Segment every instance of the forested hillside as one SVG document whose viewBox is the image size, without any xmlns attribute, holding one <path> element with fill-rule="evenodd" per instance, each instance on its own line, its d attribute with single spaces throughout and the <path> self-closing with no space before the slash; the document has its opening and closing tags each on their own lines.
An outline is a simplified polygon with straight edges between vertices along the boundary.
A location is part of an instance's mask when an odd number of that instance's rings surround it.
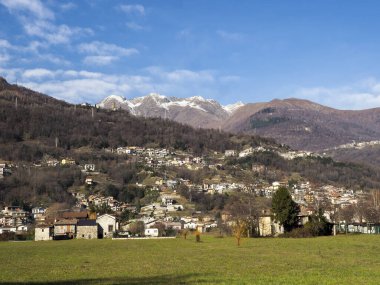
<svg viewBox="0 0 380 285">
<path fill-rule="evenodd" d="M 1 78 L 0 83 L 0 145 L 0 158 L 7 160 L 22 160 L 31 161 L 40 159 L 44 153 L 56 153 L 82 147 L 91 147 L 97 149 L 130 145 L 143 146 L 169 147 L 174 149 L 189 150 L 196 154 L 200 154 L 210 151 L 223 151 L 230 148 L 241 149 L 243 145 L 253 145 L 268 144 L 275 145 L 275 141 L 252 136 L 232 135 L 214 130 L 194 129 L 188 126 L 162 119 L 135 117 L 123 110 L 113 111 L 98 109 L 91 106 L 72 105 L 22 87 L 8 84 L 5 80 Z"/>
</svg>

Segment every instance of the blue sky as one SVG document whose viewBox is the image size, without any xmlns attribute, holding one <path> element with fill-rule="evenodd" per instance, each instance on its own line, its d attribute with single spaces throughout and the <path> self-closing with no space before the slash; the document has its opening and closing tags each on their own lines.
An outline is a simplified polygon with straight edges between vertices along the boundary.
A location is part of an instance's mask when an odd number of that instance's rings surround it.
<svg viewBox="0 0 380 285">
<path fill-rule="evenodd" d="M 376 0 L 351 1 L 347 0 L 306 1 L 300 0 L 267 0 L 263 1 L 245 0 L 236 1 L 212 0 L 112 1 L 106 0 L 59 1 L 51 0 L 0 0 L 0 74 L 12 83 L 16 82 L 58 98 L 77 103 L 85 102 L 96 103 L 108 95 L 114 94 L 132 98 L 154 92 L 177 97 L 199 96 L 215 99 L 226 105 L 237 101 L 258 102 L 294 97 L 307 99 L 340 109 L 358 109 L 380 107 L 380 39 L 378 35 L 380 2 Z"/>
</svg>

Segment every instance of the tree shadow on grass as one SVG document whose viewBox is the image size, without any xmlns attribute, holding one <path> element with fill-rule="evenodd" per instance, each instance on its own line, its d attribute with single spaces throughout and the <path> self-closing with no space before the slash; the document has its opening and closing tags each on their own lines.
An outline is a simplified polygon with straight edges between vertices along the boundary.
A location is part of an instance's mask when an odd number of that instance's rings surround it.
<svg viewBox="0 0 380 285">
<path fill-rule="evenodd" d="M 47 284 L 58 285 L 78 285 L 101 284 L 107 284 L 120 285 L 124 284 L 133 285 L 147 285 L 152 284 L 161 285 L 182 284 L 180 285 L 203 284 L 217 284 L 221 283 L 225 284 L 226 280 L 222 280 L 215 276 L 204 274 L 201 275 L 194 273 L 190 274 L 180 275 L 164 275 L 145 277 L 118 277 L 110 278 L 88 279 L 67 280 L 55 281 L 43 281 L 27 282 L 29 281 L 21 282 L 0 282 L 0 285 L 13 285 L 17 284 L 24 285 L 28 284 L 33 285 L 43 285 Z"/>
</svg>

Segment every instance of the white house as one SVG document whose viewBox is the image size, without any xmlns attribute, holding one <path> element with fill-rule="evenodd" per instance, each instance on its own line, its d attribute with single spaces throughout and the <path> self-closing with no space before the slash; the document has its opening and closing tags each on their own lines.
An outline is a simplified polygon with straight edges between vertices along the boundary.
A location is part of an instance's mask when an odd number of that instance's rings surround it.
<svg viewBox="0 0 380 285">
<path fill-rule="evenodd" d="M 157 237 L 159 236 L 159 232 L 157 228 L 149 228 L 144 230 L 146 231 L 144 232 L 145 236 L 150 237 Z"/>
<path fill-rule="evenodd" d="M 98 223 L 99 227 L 99 237 L 104 238 L 112 238 L 113 234 L 117 229 L 118 231 L 118 222 L 116 221 L 116 217 L 108 214 L 105 214 L 98 217 L 97 216 L 96 222 Z"/>
<path fill-rule="evenodd" d="M 33 217 L 35 220 L 42 219 L 43 219 L 46 211 L 46 209 L 41 207 L 36 207 L 32 209 L 32 213 Z"/>
<path fill-rule="evenodd" d="M 84 166 L 84 170 L 87 172 L 91 172 L 95 171 L 95 164 L 85 164 Z"/>
<path fill-rule="evenodd" d="M 234 150 L 225 150 L 225 157 L 232 157 L 236 156 L 236 151 Z"/>
<path fill-rule="evenodd" d="M 35 241 L 41 241 L 52 240 L 53 238 L 53 234 L 52 227 L 51 227 L 47 225 L 37 225 L 35 228 Z"/>
</svg>

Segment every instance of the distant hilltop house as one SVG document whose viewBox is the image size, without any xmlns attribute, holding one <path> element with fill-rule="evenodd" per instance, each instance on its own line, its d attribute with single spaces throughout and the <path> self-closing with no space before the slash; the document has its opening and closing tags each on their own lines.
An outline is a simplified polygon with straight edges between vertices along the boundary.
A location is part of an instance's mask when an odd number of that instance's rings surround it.
<svg viewBox="0 0 380 285">
<path fill-rule="evenodd" d="M 91 177 L 87 177 L 85 180 L 85 184 L 91 186 L 89 185 L 93 185 L 93 178 Z"/>
<path fill-rule="evenodd" d="M 61 165 L 75 165 L 76 163 L 74 159 L 69 158 L 65 158 L 61 160 Z"/>
<path fill-rule="evenodd" d="M 84 167 L 84 171 L 89 172 L 94 172 L 95 170 L 95 164 L 85 164 Z"/>
<path fill-rule="evenodd" d="M 36 207 L 32 209 L 32 215 L 35 220 L 42 220 L 46 217 L 45 216 L 46 209 L 42 207 Z"/>
<path fill-rule="evenodd" d="M 12 172 L 10 168 L 7 163 L 0 163 L 0 176 L 3 176 L 12 174 Z"/>
<path fill-rule="evenodd" d="M 240 158 L 248 156 L 252 154 L 254 153 L 252 152 L 254 152 L 252 147 L 251 147 L 249 148 L 248 148 L 240 152 L 239 155 Z"/>
<path fill-rule="evenodd" d="M 237 155 L 237 152 L 234 150 L 225 150 L 225 157 L 233 157 Z"/>
</svg>

